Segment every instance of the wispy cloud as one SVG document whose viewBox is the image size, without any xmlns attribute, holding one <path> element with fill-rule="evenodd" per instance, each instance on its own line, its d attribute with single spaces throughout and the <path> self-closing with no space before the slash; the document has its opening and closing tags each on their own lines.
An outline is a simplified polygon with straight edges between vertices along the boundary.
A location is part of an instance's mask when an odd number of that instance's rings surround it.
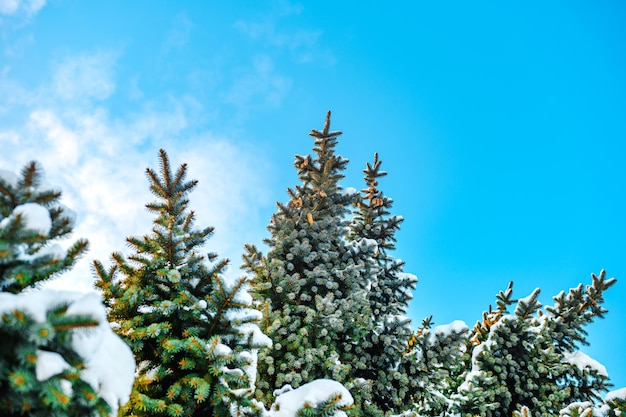
<svg viewBox="0 0 626 417">
<path fill-rule="evenodd" d="M 197 131 L 191 123 L 198 110 L 192 97 L 169 96 L 156 98 L 135 100 L 136 110 L 129 114 L 115 112 L 112 99 L 117 87 L 115 67 L 120 55 L 114 53 L 85 52 L 63 58 L 43 85 L 29 90 L 5 73 L 4 90 L 14 90 L 22 93 L 11 98 L 0 97 L 0 109 L 10 100 L 12 109 L 18 108 L 22 118 L 0 127 L 0 167 L 17 172 L 29 160 L 38 160 L 46 170 L 48 181 L 63 189 L 63 202 L 78 213 L 78 221 L 74 236 L 87 238 L 90 242 L 90 252 L 73 270 L 49 284 L 56 287 L 87 290 L 92 287 L 91 260 L 95 258 L 107 262 L 112 251 L 125 250 L 125 236 L 142 235 L 151 231 L 151 215 L 143 208 L 152 198 L 145 175 L 145 167 L 157 168 L 158 148 L 167 149 L 174 167 L 185 161 L 189 166 L 189 177 L 200 181 L 196 191 L 191 196 L 191 203 L 197 214 L 197 226 L 204 227 L 210 225 L 216 227 L 215 236 L 208 242 L 207 250 L 232 259 L 237 264 L 244 243 L 255 238 L 253 230 L 262 233 L 264 220 L 257 215 L 260 206 L 269 204 L 264 191 L 271 169 L 262 157 L 262 151 L 247 144 L 243 146 L 211 131 Z M 234 267 L 231 273 L 239 274 Z"/>
<path fill-rule="evenodd" d="M 238 78 L 234 83 L 231 89 L 226 95 L 226 101 L 235 104 L 243 109 L 245 107 L 249 108 L 254 100 L 260 98 L 259 106 L 279 106 L 288 93 L 292 83 L 290 79 L 277 73 L 272 60 L 268 55 L 258 55 L 253 58 L 252 68 Z"/>
<path fill-rule="evenodd" d="M 178 14 L 174 20 L 163 45 L 165 52 L 167 52 L 175 48 L 180 48 L 184 46 L 189 42 L 192 30 L 193 30 L 194 26 L 193 22 L 184 14 Z"/>
<path fill-rule="evenodd" d="M 298 63 L 308 63 L 314 61 L 330 67 L 336 63 L 336 59 L 330 48 L 326 47 L 322 44 L 323 31 L 318 29 L 294 28 L 288 27 L 287 22 L 302 12 L 302 7 L 290 4 L 286 2 L 280 2 L 277 7 L 271 12 L 254 21 L 241 19 L 235 22 L 234 27 L 254 41 L 271 48 L 288 51 Z"/>
<path fill-rule="evenodd" d="M 292 51 L 298 51 L 304 49 L 315 48 L 322 34 L 322 30 L 307 30 L 299 29 L 292 31 L 281 31 L 277 28 L 278 22 L 273 19 L 269 18 L 262 21 L 256 22 L 251 22 L 240 20 L 235 23 L 235 28 L 247 35 L 254 40 L 262 41 L 270 45 L 278 47 L 284 47 Z"/>
<path fill-rule="evenodd" d="M 113 67 L 116 60 L 115 54 L 111 52 L 100 52 L 96 53 L 86 53 L 76 56 L 72 56 L 67 58 L 60 63 L 54 74 L 54 88 L 57 96 L 63 99 L 71 100 L 82 99 L 86 98 L 103 100 L 111 96 L 115 90 L 115 85 L 113 81 Z"/>
<path fill-rule="evenodd" d="M 45 6 L 47 0 L 0 0 L 0 14 L 10 15 L 14 15 L 22 12 L 29 16 L 30 16 L 36 13 Z"/>
</svg>

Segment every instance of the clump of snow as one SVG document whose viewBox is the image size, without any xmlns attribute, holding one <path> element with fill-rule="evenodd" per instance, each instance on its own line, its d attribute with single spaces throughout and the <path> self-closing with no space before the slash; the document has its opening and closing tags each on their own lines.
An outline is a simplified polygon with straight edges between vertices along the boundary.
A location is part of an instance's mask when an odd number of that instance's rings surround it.
<svg viewBox="0 0 626 417">
<path fill-rule="evenodd" d="M 70 228 L 74 228 L 76 224 L 77 214 L 75 211 L 66 206 L 62 204 L 57 204 L 58 208 L 62 209 L 62 216 L 68 219 Z"/>
<path fill-rule="evenodd" d="M 518 299 L 518 303 L 522 303 L 526 305 L 529 305 L 532 299 L 540 292 L 540 288 L 535 288 L 528 296 Z"/>
<path fill-rule="evenodd" d="M 13 172 L 2 169 L 0 169 L 0 180 L 2 180 L 8 185 L 14 188 L 17 187 L 18 179 L 18 178 Z"/>
<path fill-rule="evenodd" d="M 30 315 L 35 321 L 46 323 L 46 312 L 62 304 L 67 304 L 68 308 L 66 312 L 68 316 L 77 315 L 94 317 L 99 323 L 98 327 L 74 331 L 72 341 L 72 347 L 83 359 L 85 367 L 80 373 L 82 379 L 88 383 L 111 407 L 111 415 L 117 415 L 118 407 L 128 401 L 134 380 L 135 362 L 131 350 L 111 329 L 107 321 L 105 308 L 99 295 L 95 293 L 81 293 L 43 289 L 19 294 L 0 293 L 0 314 L 18 310 Z M 59 353 L 39 351 L 36 370 L 38 380 L 45 380 L 63 371 L 66 362 Z"/>
<path fill-rule="evenodd" d="M 625 400 L 626 402 L 626 387 L 620 389 L 612 391 L 606 394 L 605 401 L 606 402 L 608 402 L 618 400 Z"/>
<path fill-rule="evenodd" d="M 581 351 L 578 351 L 574 353 L 564 352 L 564 361 L 571 364 L 577 366 L 580 370 L 584 370 L 586 368 L 597 371 L 599 375 L 608 377 L 608 373 L 605 366 L 596 360 L 590 357 Z"/>
<path fill-rule="evenodd" d="M 293 387 L 289 384 L 287 384 L 282 387 L 273 391 L 273 395 L 276 397 L 281 395 L 285 393 L 293 390 Z"/>
<path fill-rule="evenodd" d="M 348 187 L 343 190 L 343 195 L 346 196 L 350 196 L 358 193 L 358 191 L 353 187 Z"/>
<path fill-rule="evenodd" d="M 519 299 L 517 305 L 515 312 L 515 316 L 519 316 L 523 315 L 523 310 L 531 304 L 533 299 L 537 300 L 536 299 L 540 292 L 540 288 L 535 288 L 532 293 L 525 297 Z M 535 301 L 538 307 L 541 307 L 541 302 Z"/>
<path fill-rule="evenodd" d="M 268 336 L 264 334 L 256 324 L 252 323 L 245 323 L 236 327 L 244 336 L 247 339 L 249 337 L 252 345 L 256 347 L 272 347 L 272 340 Z"/>
<path fill-rule="evenodd" d="M 60 260 L 65 258 L 66 254 L 65 250 L 58 244 L 54 244 L 50 246 L 47 246 L 37 251 L 31 255 L 26 252 L 27 246 L 23 244 L 17 246 L 18 255 L 17 256 L 17 260 L 29 262 L 37 258 L 45 256 L 49 256 L 56 260 Z"/>
<path fill-rule="evenodd" d="M 10 217 L 0 221 L 0 228 L 6 226 L 11 219 L 21 215 L 22 219 L 22 224 L 25 229 L 34 230 L 43 235 L 47 235 L 50 231 L 52 224 L 48 210 L 42 205 L 35 203 L 24 203 L 26 204 L 19 205 L 15 207 Z"/>
<path fill-rule="evenodd" d="M 60 374 L 71 367 L 59 353 L 41 350 L 37 350 L 36 377 L 38 381 L 44 381 L 56 375 Z"/>
<path fill-rule="evenodd" d="M 378 253 L 378 244 L 376 240 L 367 238 L 362 238 L 361 240 L 349 242 L 349 245 L 353 253 L 357 254 L 362 253 Z"/>
<path fill-rule="evenodd" d="M 568 405 L 564 408 L 559 411 L 559 416 L 570 416 L 573 414 L 587 417 L 591 417 L 593 412 L 591 402 L 586 401 L 582 402 L 574 402 Z M 581 415 L 579 413 L 583 410 Z"/>
<path fill-rule="evenodd" d="M 247 286 L 244 286 L 238 292 L 234 298 L 234 301 L 245 305 L 251 305 L 253 300 L 253 299 L 249 292 L 248 291 Z"/>
<path fill-rule="evenodd" d="M 253 299 L 248 290 L 249 288 L 248 283 L 244 283 L 237 291 L 233 300 L 235 302 L 246 305 L 252 305 Z M 219 276 L 227 293 L 229 293 L 233 291 L 237 285 L 239 285 L 242 279 L 246 279 L 243 277 L 236 277 L 232 275 L 228 274 L 224 274 L 223 276 Z"/>
<path fill-rule="evenodd" d="M 417 283 L 418 281 L 418 277 L 415 275 L 411 273 L 403 272 L 399 272 L 395 275 L 397 275 L 398 279 L 403 280 L 409 281 Z"/>
<path fill-rule="evenodd" d="M 336 381 L 328 379 L 319 379 L 303 385 L 299 388 L 287 391 L 278 391 L 278 395 L 268 414 L 271 417 L 296 417 L 298 411 L 306 406 L 314 408 L 335 396 L 339 395 L 341 398 L 338 403 L 340 407 L 347 407 L 353 404 L 354 400 L 349 391 L 340 383 Z M 344 411 L 338 410 L 333 417 L 345 417 L 346 413 Z"/>
<path fill-rule="evenodd" d="M 228 310 L 224 313 L 225 317 L 230 321 L 237 323 L 249 322 L 253 320 L 259 320 L 262 318 L 262 314 L 260 311 L 250 308 L 233 308 Z"/>
<path fill-rule="evenodd" d="M 471 358 L 472 367 L 470 371 L 466 376 L 464 382 L 459 386 L 458 390 L 459 392 L 466 391 L 470 390 L 474 384 L 474 379 L 481 375 L 483 371 L 482 370 L 478 361 L 480 355 L 487 350 L 491 348 L 495 343 L 492 338 L 488 338 L 488 339 L 475 347 L 472 351 L 472 360 Z M 502 318 L 506 318 L 506 316 Z"/>
<path fill-rule="evenodd" d="M 246 362 L 246 364 L 243 368 L 244 372 L 248 376 L 250 384 L 250 392 L 254 392 L 256 388 L 255 384 L 257 375 L 258 351 L 257 349 L 251 349 L 251 351 L 243 351 L 238 353 L 238 358 Z"/>
<path fill-rule="evenodd" d="M 437 336 L 439 335 L 444 338 L 454 333 L 460 334 L 465 332 L 469 329 L 467 325 L 464 321 L 460 320 L 455 320 L 449 324 L 441 325 L 437 326 L 433 328 L 429 337 L 429 343 L 431 344 L 435 342 Z"/>
<path fill-rule="evenodd" d="M 218 343 L 215 348 L 213 352 L 215 356 L 227 356 L 231 354 L 232 353 L 232 349 L 228 346 L 224 344 L 220 343 Z"/>
</svg>

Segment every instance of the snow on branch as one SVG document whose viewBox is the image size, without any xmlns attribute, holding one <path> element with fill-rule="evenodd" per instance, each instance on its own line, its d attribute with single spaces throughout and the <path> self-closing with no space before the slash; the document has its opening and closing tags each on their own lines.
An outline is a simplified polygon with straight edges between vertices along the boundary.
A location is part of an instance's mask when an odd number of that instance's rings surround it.
<svg viewBox="0 0 626 417">
<path fill-rule="evenodd" d="M 296 389 L 292 390 L 285 389 L 280 391 L 268 414 L 269 417 L 296 417 L 299 410 L 306 408 L 316 408 L 335 409 L 334 413 L 326 415 L 330 417 L 347 417 L 345 410 L 351 407 L 354 402 L 353 398 L 349 391 L 340 383 L 336 381 L 328 379 L 319 379 L 303 385 Z"/>
</svg>

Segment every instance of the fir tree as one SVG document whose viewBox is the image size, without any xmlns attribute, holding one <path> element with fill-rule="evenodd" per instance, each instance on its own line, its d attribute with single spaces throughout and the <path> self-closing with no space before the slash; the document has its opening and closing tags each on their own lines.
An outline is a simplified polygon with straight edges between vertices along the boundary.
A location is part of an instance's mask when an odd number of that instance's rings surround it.
<svg viewBox="0 0 626 417">
<path fill-rule="evenodd" d="M 290 383 L 294 388 L 318 378 L 329 378 L 344 383 L 350 380 L 355 369 L 365 369 L 364 351 L 361 345 L 370 324 L 369 308 L 361 280 L 362 262 L 355 256 L 347 239 L 349 208 L 357 201 L 358 195 L 344 191 L 339 184 L 348 161 L 335 153 L 339 132 L 330 132 L 330 115 L 329 111 L 323 131 L 313 130 L 310 134 L 314 139 L 314 155 L 296 156 L 295 164 L 301 184 L 287 190 L 291 200 L 285 204 L 278 203 L 278 212 L 273 215 L 269 226 L 270 236 L 265 242 L 270 248 L 265 256 L 254 245 L 246 245 L 247 252 L 244 256 L 244 268 L 253 274 L 251 290 L 264 314 L 262 328 L 274 342 L 273 349 L 260 352 L 258 365 L 259 377 L 257 396 L 268 405 L 272 402 L 272 391 Z"/>
<path fill-rule="evenodd" d="M 76 332 L 85 332 L 100 324 L 93 316 L 67 313 L 70 302 L 63 297 L 52 303 L 43 303 L 42 292 L 20 293 L 25 289 L 31 289 L 36 285 L 71 267 L 88 246 L 86 240 L 79 240 L 66 251 L 55 242 L 71 233 L 74 215 L 59 203 L 60 191 L 43 188 L 43 169 L 34 161 L 25 166 L 19 177 L 5 171 L 0 172 L 0 338 L 0 412 L 1 416 L 80 416 L 91 415 L 106 416 L 111 408 L 83 378 L 84 360 L 74 349 L 72 339 Z M 63 365 L 50 375 L 42 375 L 38 365 L 40 361 L 53 361 Z"/>
<path fill-rule="evenodd" d="M 599 276 L 592 274 L 592 283 L 583 288 L 582 284 L 566 293 L 562 292 L 554 298 L 555 304 L 546 308 L 544 312 L 538 300 L 539 289 L 516 303 L 511 299 L 512 286 L 498 295 L 497 310 L 484 314 L 482 322 L 478 322 L 470 339 L 471 358 L 464 383 L 459 387 L 457 399 L 459 403 L 458 410 L 462 415 L 509 416 L 516 412 L 522 415 L 527 414 L 535 417 L 556 415 L 570 404 L 576 402 L 595 403 L 601 399 L 600 395 L 609 385 L 605 370 L 581 352 L 575 351 L 580 344 L 587 344 L 584 326 L 589 324 L 596 318 L 602 318 L 606 311 L 602 306 L 604 291 L 615 283 L 615 279 L 606 279 L 604 270 Z M 511 315 L 508 308 L 515 304 L 515 309 Z"/>
<path fill-rule="evenodd" d="M 371 314 L 371 325 L 363 343 L 365 368 L 356 370 L 355 376 L 371 381 L 372 401 L 381 411 L 399 411 L 410 405 L 410 393 L 416 387 L 411 387 L 411 376 L 402 368 L 398 367 L 407 348 L 407 344 L 411 335 L 410 320 L 405 316 L 417 279 L 414 275 L 403 272 L 404 262 L 393 258 L 390 252 L 395 250 L 396 234 L 404 218 L 389 213 L 393 202 L 378 187 L 380 178 L 386 176 L 387 172 L 381 170 L 382 162 L 375 153 L 373 163 L 367 163 L 364 171 L 364 179 L 367 187 L 361 191 L 363 195 L 356 205 L 355 215 L 350 226 L 351 230 L 349 236 L 356 257 L 362 258 L 364 268 L 361 283 L 366 294 Z"/>
<path fill-rule="evenodd" d="M 188 211 L 188 196 L 198 181 L 186 181 L 186 164 L 173 173 L 165 151 L 160 150 L 160 173 L 147 169 L 151 190 L 158 200 L 145 206 L 155 217 L 152 232 L 141 238 L 130 237 L 126 240 L 135 253 L 127 257 L 119 253 L 113 253 L 113 266 L 107 271 L 99 261 L 94 262 L 98 287 L 103 291 L 110 319 L 117 326 L 116 331 L 130 345 L 138 363 L 138 373 L 130 401 L 123 411 L 125 415 L 148 416 L 223 416 L 258 412 L 251 399 L 253 381 L 247 371 L 254 359 L 255 350 L 271 343 L 258 329 L 259 312 L 250 308 L 245 277 L 229 283 L 222 276 L 228 262 L 211 253 L 205 256 L 199 253 L 200 246 L 212 235 L 213 228 L 194 229 L 194 212 Z"/>
</svg>

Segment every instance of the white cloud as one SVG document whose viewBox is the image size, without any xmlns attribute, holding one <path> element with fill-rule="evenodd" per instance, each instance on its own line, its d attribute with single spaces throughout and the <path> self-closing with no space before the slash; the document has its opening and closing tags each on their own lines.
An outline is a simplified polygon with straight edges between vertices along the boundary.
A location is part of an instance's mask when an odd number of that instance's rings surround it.
<svg viewBox="0 0 626 417">
<path fill-rule="evenodd" d="M 19 0 L 0 0 L 0 13 L 5 14 L 12 14 L 16 12 L 19 6 L 20 2 Z"/>
<path fill-rule="evenodd" d="M 115 62 L 117 58 L 115 54 L 108 52 L 92 53 L 78 55 L 67 58 L 58 66 L 54 75 L 54 90 L 59 97 L 70 100 L 85 98 L 103 100 L 111 96 L 115 91 L 115 84 L 113 81 L 113 70 Z"/>
<path fill-rule="evenodd" d="M 237 268 L 240 263 L 244 243 L 251 243 L 260 235 L 264 234 L 268 219 L 258 217 L 260 207 L 274 206 L 267 193 L 268 183 L 272 175 L 270 164 L 262 158 L 262 152 L 249 144 L 245 152 L 228 140 L 205 136 L 194 139 L 194 142 L 205 144 L 197 148 L 191 148 L 177 154 L 172 153 L 171 159 L 188 163 L 189 171 L 188 177 L 199 180 L 198 185 L 190 197 L 190 205 L 197 215 L 197 227 L 215 226 L 215 233 L 207 246 L 221 256 L 230 258 L 232 267 L 230 273 L 237 275 Z"/>
<path fill-rule="evenodd" d="M 19 136 L 15 131 L 8 130 L 6 131 L 0 131 L 0 143 L 2 143 L 12 145 L 16 145 L 18 144 Z"/>
<path fill-rule="evenodd" d="M 44 133 L 44 137 L 51 148 L 56 150 L 54 157 L 62 160 L 69 165 L 76 165 L 78 161 L 78 157 L 80 150 L 78 140 L 75 133 L 66 128 L 56 115 L 51 110 L 33 111 L 30 117 L 34 124 L 36 129 L 40 130 Z"/>
<path fill-rule="evenodd" d="M 20 0 L 0 0 L 0 14 L 11 15 L 18 13 L 20 11 L 24 11 L 28 16 L 33 15 L 43 8 L 46 4 L 46 0 L 28 0 L 24 1 Z"/>
<path fill-rule="evenodd" d="M 126 251 L 125 237 L 150 233 L 152 217 L 143 207 L 153 199 L 145 174 L 146 167 L 158 168 L 158 148 L 167 149 L 174 169 L 182 162 L 189 163 L 189 177 L 201 181 L 189 198 L 197 216 L 196 227 L 215 226 L 215 236 L 208 241 L 206 250 L 238 262 L 244 243 L 263 233 L 267 219 L 259 219 L 260 204 L 269 205 L 264 190 L 271 174 L 261 152 L 250 145 L 238 146 L 231 139 L 206 131 L 195 131 L 193 121 L 200 108 L 194 98 L 185 96 L 151 97 L 152 101 L 134 100 L 136 110 L 131 114 L 117 113 L 104 99 L 117 89 L 113 69 L 117 58 L 115 54 L 83 53 L 63 60 L 50 79 L 52 83 L 28 90 L 4 74 L 5 90 L 22 92 L 11 99 L 11 108 L 23 116 L 23 123 L 12 119 L 11 125 L 0 126 L 0 167 L 17 173 L 28 161 L 37 160 L 45 167 L 47 180 L 63 190 L 63 203 L 78 213 L 78 221 L 72 238 L 66 241 L 67 246 L 80 237 L 90 240 L 90 251 L 73 269 L 50 283 L 52 287 L 91 290 L 93 279 L 91 269 L 92 259 L 98 259 L 108 264 L 112 251 Z M 272 68 L 260 63 L 259 71 L 270 73 Z M 0 107 L 8 100 L 0 98 Z"/>
</svg>

